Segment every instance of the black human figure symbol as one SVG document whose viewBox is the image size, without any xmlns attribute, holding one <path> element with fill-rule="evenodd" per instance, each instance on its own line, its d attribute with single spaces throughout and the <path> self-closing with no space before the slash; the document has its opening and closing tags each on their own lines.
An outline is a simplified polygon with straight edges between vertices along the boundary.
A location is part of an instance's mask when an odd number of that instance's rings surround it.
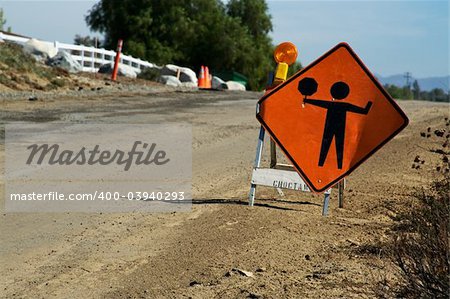
<svg viewBox="0 0 450 299">
<path fill-rule="evenodd" d="M 344 82 L 337 82 L 333 84 L 330 90 L 332 101 L 328 101 L 317 99 L 309 99 L 306 97 L 312 95 L 317 91 L 318 83 L 312 78 L 303 78 L 298 85 L 298 89 L 304 97 L 303 102 L 327 109 L 324 131 L 321 146 L 319 161 L 319 167 L 323 166 L 327 157 L 333 138 L 335 139 L 338 169 L 342 169 L 343 160 L 346 120 L 346 116 L 347 112 L 351 112 L 359 114 L 367 115 L 372 105 L 371 101 L 368 102 L 365 108 L 358 107 L 349 103 L 338 102 L 335 100 L 343 100 L 348 96 L 350 89 L 348 85 Z"/>
</svg>

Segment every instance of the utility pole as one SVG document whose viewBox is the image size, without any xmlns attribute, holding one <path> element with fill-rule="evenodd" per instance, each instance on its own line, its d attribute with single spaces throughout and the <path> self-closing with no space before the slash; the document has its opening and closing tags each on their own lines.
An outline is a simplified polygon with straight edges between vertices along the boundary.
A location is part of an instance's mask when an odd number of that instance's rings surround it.
<svg viewBox="0 0 450 299">
<path fill-rule="evenodd" d="M 404 76 L 406 79 L 406 85 L 408 88 L 409 90 L 411 87 L 411 81 L 410 81 L 412 77 L 412 74 L 410 72 L 406 72 Z"/>
</svg>

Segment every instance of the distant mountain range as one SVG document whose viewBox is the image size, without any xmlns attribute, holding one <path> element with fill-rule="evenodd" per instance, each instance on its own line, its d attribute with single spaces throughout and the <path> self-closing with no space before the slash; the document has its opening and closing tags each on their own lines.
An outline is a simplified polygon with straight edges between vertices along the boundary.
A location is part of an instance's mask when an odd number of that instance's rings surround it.
<svg viewBox="0 0 450 299">
<path fill-rule="evenodd" d="M 410 78 L 411 85 L 417 79 L 419 86 L 422 91 L 429 91 L 435 88 L 439 88 L 445 91 L 449 91 L 450 83 L 450 76 L 444 76 L 440 77 L 414 78 Z M 392 75 L 393 76 L 384 77 L 380 75 L 374 74 L 377 78 L 383 85 L 388 84 L 395 85 L 401 87 L 406 85 L 406 79 L 404 74 Z"/>
</svg>

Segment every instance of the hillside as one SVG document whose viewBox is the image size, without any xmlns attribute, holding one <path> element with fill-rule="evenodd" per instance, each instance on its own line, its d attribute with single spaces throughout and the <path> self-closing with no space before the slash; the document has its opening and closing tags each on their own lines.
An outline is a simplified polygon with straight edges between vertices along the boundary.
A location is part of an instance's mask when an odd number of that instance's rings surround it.
<svg viewBox="0 0 450 299">
<path fill-rule="evenodd" d="M 36 93 L 44 92 L 79 91 L 84 91 L 88 90 L 97 91 L 104 90 L 117 91 L 123 89 L 126 85 L 127 89 L 139 89 L 147 85 L 153 86 L 161 84 L 140 79 L 133 79 L 122 77 L 116 82 L 112 82 L 109 75 L 94 73 L 84 73 L 70 74 L 65 70 L 58 68 L 53 68 L 37 61 L 30 55 L 23 52 L 21 46 L 11 43 L 4 42 L 0 44 L 0 93 L 5 93 L 25 91 Z"/>
<path fill-rule="evenodd" d="M 412 83 L 415 80 L 417 80 L 422 91 L 431 91 L 432 89 L 439 88 L 445 90 L 443 91 L 448 91 L 450 86 L 449 81 L 450 83 L 450 76 L 442 76 L 440 77 L 414 78 L 414 76 L 411 80 Z M 376 74 L 376 76 L 383 85 L 388 84 L 395 85 L 401 87 L 406 84 L 406 80 L 403 74 L 394 75 L 390 76 L 384 77 L 380 75 Z"/>
</svg>

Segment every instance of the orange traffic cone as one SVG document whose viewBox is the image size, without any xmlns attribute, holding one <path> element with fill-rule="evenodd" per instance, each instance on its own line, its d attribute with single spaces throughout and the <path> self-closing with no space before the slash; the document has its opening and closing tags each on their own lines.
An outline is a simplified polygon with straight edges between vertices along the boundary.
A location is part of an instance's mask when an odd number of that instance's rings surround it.
<svg viewBox="0 0 450 299">
<path fill-rule="evenodd" d="M 206 84 L 205 75 L 205 70 L 204 66 L 201 66 L 200 73 L 199 71 L 198 86 L 200 88 L 205 88 L 205 82 Z"/>
<path fill-rule="evenodd" d="M 212 85 L 211 87 L 211 77 L 209 73 L 209 69 L 207 65 L 205 68 L 205 88 L 210 89 L 211 89 Z"/>
</svg>

